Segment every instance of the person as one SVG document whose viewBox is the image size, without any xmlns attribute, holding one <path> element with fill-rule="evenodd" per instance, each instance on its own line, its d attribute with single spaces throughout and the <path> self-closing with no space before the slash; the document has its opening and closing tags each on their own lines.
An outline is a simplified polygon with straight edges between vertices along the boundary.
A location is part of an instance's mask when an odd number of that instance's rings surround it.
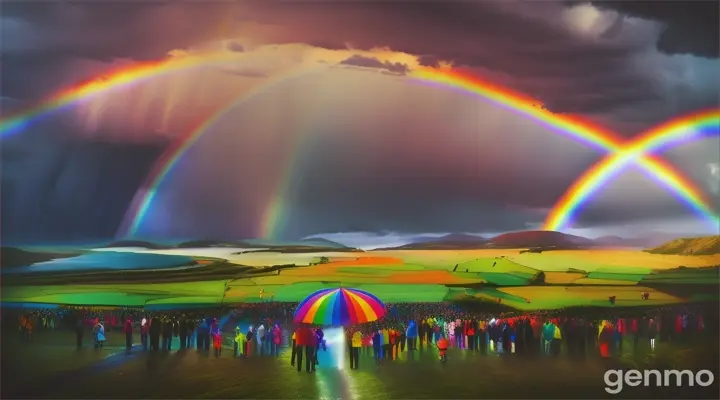
<svg viewBox="0 0 720 400">
<path fill-rule="evenodd" d="M 78 317 L 76 321 L 75 327 L 76 341 L 76 346 L 78 350 L 82 348 L 85 329 L 82 317 Z"/>
<path fill-rule="evenodd" d="M 408 341 L 408 351 L 412 351 L 417 349 L 418 328 L 415 321 L 411 320 L 408 325 L 406 332 L 406 336 Z"/>
<path fill-rule="evenodd" d="M 555 327 L 550 320 L 546 320 L 543 326 L 542 332 L 543 348 L 543 355 L 551 355 L 551 346 L 554 339 L 555 333 Z"/>
<path fill-rule="evenodd" d="M 654 351 L 655 347 L 655 340 L 658 332 L 658 328 L 656 323 L 654 319 L 651 318 L 648 322 L 648 327 L 647 331 L 650 344 L 651 351 Z"/>
<path fill-rule="evenodd" d="M 379 330 L 375 330 L 372 339 L 374 353 L 374 357 L 376 362 L 376 366 L 380 367 L 379 366 L 382 355 L 382 344 L 383 338 L 381 330 L 377 329 Z"/>
<path fill-rule="evenodd" d="M 235 327 L 235 336 L 233 345 L 234 351 L 234 357 L 242 356 L 242 354 L 245 348 L 244 341 L 245 343 L 245 336 L 242 332 L 240 326 Z"/>
<path fill-rule="evenodd" d="M 165 319 L 162 323 L 162 350 L 166 351 L 170 351 L 172 347 L 173 327 L 173 322 L 169 319 Z"/>
<path fill-rule="evenodd" d="M 295 366 L 295 363 L 297 355 L 297 329 L 293 331 L 291 338 L 291 343 L 292 347 L 291 352 L 291 366 Z"/>
<path fill-rule="evenodd" d="M 162 328 L 160 319 L 154 315 L 149 321 L 150 327 L 149 326 L 150 340 L 150 346 L 152 351 L 158 351 L 160 346 L 160 340 L 161 328 Z"/>
<path fill-rule="evenodd" d="M 324 336 L 324 331 L 319 327 L 314 331 L 315 338 L 314 355 L 315 365 L 318 365 L 319 363 L 318 353 L 320 349 L 327 352 Z"/>
<path fill-rule="evenodd" d="M 179 329 L 180 345 L 180 349 L 184 349 L 187 347 L 189 347 L 187 342 L 188 330 L 188 324 L 187 319 L 183 316 L 182 316 L 179 322 L 178 331 Z"/>
<path fill-rule="evenodd" d="M 222 352 L 222 333 L 218 330 L 217 330 L 212 333 L 212 335 L 214 354 L 216 358 L 220 357 Z"/>
<path fill-rule="evenodd" d="M 248 357 L 253 354 L 254 354 L 254 349 L 256 340 L 257 340 L 255 335 L 254 328 L 252 325 L 250 325 L 247 332 L 245 340 L 245 349 L 244 353 L 246 357 Z"/>
<path fill-rule="evenodd" d="M 436 345 L 439 351 L 439 357 L 440 361 L 445 362 L 446 360 L 446 352 L 448 348 L 449 344 L 448 340 L 443 336 L 437 341 Z"/>
<path fill-rule="evenodd" d="M 370 355 L 370 350 L 372 347 L 372 339 L 373 335 L 371 330 L 367 330 L 363 335 L 363 351 L 365 355 Z"/>
<path fill-rule="evenodd" d="M 148 349 L 148 342 L 149 326 L 148 322 L 146 318 L 142 318 L 141 323 L 140 329 L 141 337 L 141 341 L 143 350 L 145 353 Z"/>
<path fill-rule="evenodd" d="M 123 330 L 125 337 L 126 352 L 130 352 L 132 348 L 133 342 L 132 334 L 133 332 L 133 324 L 131 319 L 127 318 L 124 325 Z"/>
<path fill-rule="evenodd" d="M 105 330 L 104 326 L 102 322 L 96 319 L 96 323 L 93 330 L 95 341 L 95 349 L 102 349 L 104 345 L 104 343 L 106 339 L 105 334 Z"/>
<path fill-rule="evenodd" d="M 391 348 L 390 337 L 388 329 L 384 326 L 381 331 L 382 337 L 382 357 L 385 358 L 391 359 Z"/>
<path fill-rule="evenodd" d="M 298 334 L 298 344 L 300 348 L 298 350 L 298 364 L 297 368 L 299 373 L 301 371 L 303 350 L 305 354 L 305 369 L 307 373 L 315 371 L 315 364 L 314 353 L 315 337 L 313 331 L 308 327 L 300 327 Z"/>
<path fill-rule="evenodd" d="M 279 326 L 278 324 L 275 324 L 272 331 L 272 351 L 276 357 L 278 357 L 282 339 L 282 331 Z"/>
<path fill-rule="evenodd" d="M 552 352 L 554 356 L 558 356 L 559 355 L 561 350 L 562 334 L 561 330 L 558 326 L 558 325 L 553 323 L 554 327 L 553 338 L 552 347 L 553 351 Z"/>
<path fill-rule="evenodd" d="M 293 355 L 296 356 L 297 366 L 297 371 L 300 372 L 302 367 L 304 346 L 305 346 L 304 341 L 305 340 L 304 333 L 305 328 L 301 327 L 297 327 L 294 334 L 295 340 L 295 350 Z M 291 361 L 295 360 L 294 357 Z"/>
<path fill-rule="evenodd" d="M 264 324 L 260 324 L 256 331 L 256 344 L 259 355 L 263 355 L 264 353 L 265 341 L 266 339 L 265 334 L 266 332 Z"/>
<path fill-rule="evenodd" d="M 471 320 L 466 320 L 464 326 L 465 336 L 466 334 L 468 344 L 467 348 L 470 350 L 475 350 L 475 331 L 474 322 Z"/>
<path fill-rule="evenodd" d="M 363 338 L 362 334 L 358 329 L 352 334 L 351 341 L 350 364 L 350 369 L 359 369 L 359 363 L 360 347 L 362 346 Z"/>
</svg>

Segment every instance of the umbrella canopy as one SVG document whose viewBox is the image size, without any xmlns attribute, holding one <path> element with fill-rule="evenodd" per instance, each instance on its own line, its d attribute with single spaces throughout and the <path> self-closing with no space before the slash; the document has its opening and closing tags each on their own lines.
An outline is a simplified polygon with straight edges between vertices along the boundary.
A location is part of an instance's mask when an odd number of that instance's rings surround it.
<svg viewBox="0 0 720 400">
<path fill-rule="evenodd" d="M 294 315 L 294 322 L 321 325 L 351 325 L 375 321 L 385 315 L 386 311 L 384 304 L 375 296 L 362 290 L 341 288 L 319 290 L 306 297 L 299 305 Z"/>
</svg>

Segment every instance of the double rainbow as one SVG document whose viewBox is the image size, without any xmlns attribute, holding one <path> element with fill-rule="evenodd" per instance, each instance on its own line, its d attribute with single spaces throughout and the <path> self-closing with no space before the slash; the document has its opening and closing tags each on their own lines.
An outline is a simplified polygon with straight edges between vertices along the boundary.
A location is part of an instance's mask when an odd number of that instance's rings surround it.
<svg viewBox="0 0 720 400">
<path fill-rule="evenodd" d="M 564 135 L 611 154 L 579 178 L 554 206 L 545 224 L 545 229 L 556 230 L 564 228 L 580 208 L 605 183 L 628 164 L 636 164 L 651 178 L 667 188 L 701 217 L 717 228 L 718 216 L 701 190 L 691 181 L 676 171 L 671 165 L 647 153 L 675 144 L 692 140 L 704 133 L 717 134 L 711 129 L 718 120 L 718 110 L 714 109 L 677 118 L 649 131 L 646 135 L 628 145 L 626 141 L 611 132 L 574 117 L 554 114 L 544 109 L 539 101 L 458 70 L 422 68 L 411 73 L 410 78 L 422 82 L 460 90 L 487 100 L 534 120 L 556 133 Z M 141 63 L 121 68 L 107 74 L 102 78 L 76 85 L 57 93 L 38 105 L 0 120 L 0 136 L 6 136 L 20 131 L 34 119 L 82 99 L 167 73 L 203 66 L 216 62 L 236 59 L 237 53 L 214 52 L 196 55 L 176 57 L 156 62 Z M 237 98 L 208 118 L 168 149 L 152 170 L 146 181 L 148 189 L 134 201 L 119 232 L 120 236 L 135 234 L 149 210 L 158 188 L 185 152 L 224 115 L 228 113 L 241 101 L 287 79 L 288 75 L 283 75 Z M 284 202 L 278 201 L 287 191 L 291 174 L 284 174 L 278 183 L 260 223 L 262 237 L 275 237 L 282 224 Z M 308 145 L 299 139 L 295 146 L 300 147 Z"/>
<path fill-rule="evenodd" d="M 607 182 L 632 163 L 645 162 L 643 156 L 686 141 L 709 135 L 717 135 L 720 122 L 720 110 L 710 110 L 687 115 L 668 122 L 646 132 L 632 140 L 620 150 L 604 158 L 583 173 L 557 202 L 549 214 L 544 225 L 544 230 L 560 230 L 567 226 L 583 205 Z M 655 159 L 655 163 L 662 166 L 656 173 L 686 199 L 690 199 L 689 204 L 702 215 L 706 215 L 712 229 L 716 232 L 720 227 L 720 221 L 714 212 L 692 187 L 686 184 L 684 179 L 672 170 L 672 167 L 661 160 Z"/>
</svg>

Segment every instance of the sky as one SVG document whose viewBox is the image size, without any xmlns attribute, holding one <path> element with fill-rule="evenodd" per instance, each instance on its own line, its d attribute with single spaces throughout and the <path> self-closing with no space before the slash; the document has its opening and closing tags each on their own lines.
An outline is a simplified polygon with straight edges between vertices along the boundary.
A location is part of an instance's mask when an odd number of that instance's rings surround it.
<svg viewBox="0 0 720 400">
<path fill-rule="evenodd" d="M 86 97 L 26 125 L 21 132 L 1 139 L 2 171 L 2 237 L 5 242 L 74 241 L 116 237 L 138 212 L 133 205 L 147 193 L 155 195 L 139 222 L 134 236 L 151 239 L 190 238 L 237 239 L 267 235 L 288 240 L 319 234 L 341 240 L 362 237 L 398 242 L 417 235 L 455 232 L 492 233 L 539 228 L 555 203 L 583 171 L 601 159 L 604 153 L 478 97 L 411 78 L 421 68 L 455 68 L 537 99 L 555 114 L 581 117 L 631 139 L 650 127 L 693 111 L 719 107 L 718 2 L 526 2 L 511 0 L 492 2 L 373 1 L 267 2 L 13 2 L 2 5 L 0 93 L 3 117 L 32 106 L 58 91 L 89 80 L 111 79 L 113 70 L 156 61 L 206 56 L 207 62 Z M 584 207 L 567 231 L 590 236 L 639 234 L 643 230 L 707 235 L 720 229 L 703 222 L 663 188 L 632 166 L 617 175 Z M 658 155 L 696 183 L 717 207 L 720 203 L 720 141 L 717 135 L 664 150 Z M 158 186 L 146 178 L 163 155 L 206 121 L 212 120 Z"/>
</svg>

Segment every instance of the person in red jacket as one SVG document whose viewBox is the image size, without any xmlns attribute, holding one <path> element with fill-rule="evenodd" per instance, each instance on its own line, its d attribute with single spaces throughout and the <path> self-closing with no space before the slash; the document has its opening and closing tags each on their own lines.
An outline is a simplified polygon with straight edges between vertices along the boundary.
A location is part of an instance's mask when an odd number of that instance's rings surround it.
<svg viewBox="0 0 720 400">
<path fill-rule="evenodd" d="M 297 360 L 297 371 L 300 372 L 301 370 L 303 359 L 303 354 L 305 357 L 305 368 L 308 373 L 315 369 L 314 349 L 315 343 L 315 335 L 309 327 L 305 326 L 297 327 L 296 334 Z"/>
<path fill-rule="evenodd" d="M 123 329 L 123 331 L 125 335 L 126 343 L 126 352 L 130 352 L 132 347 L 133 341 L 132 335 L 133 331 L 133 325 L 132 321 L 129 317 L 125 323 Z"/>
<path fill-rule="evenodd" d="M 475 331 L 474 324 L 472 320 L 467 320 L 465 323 L 465 334 L 467 338 L 468 345 L 468 349 L 474 351 L 475 349 Z"/>
</svg>

